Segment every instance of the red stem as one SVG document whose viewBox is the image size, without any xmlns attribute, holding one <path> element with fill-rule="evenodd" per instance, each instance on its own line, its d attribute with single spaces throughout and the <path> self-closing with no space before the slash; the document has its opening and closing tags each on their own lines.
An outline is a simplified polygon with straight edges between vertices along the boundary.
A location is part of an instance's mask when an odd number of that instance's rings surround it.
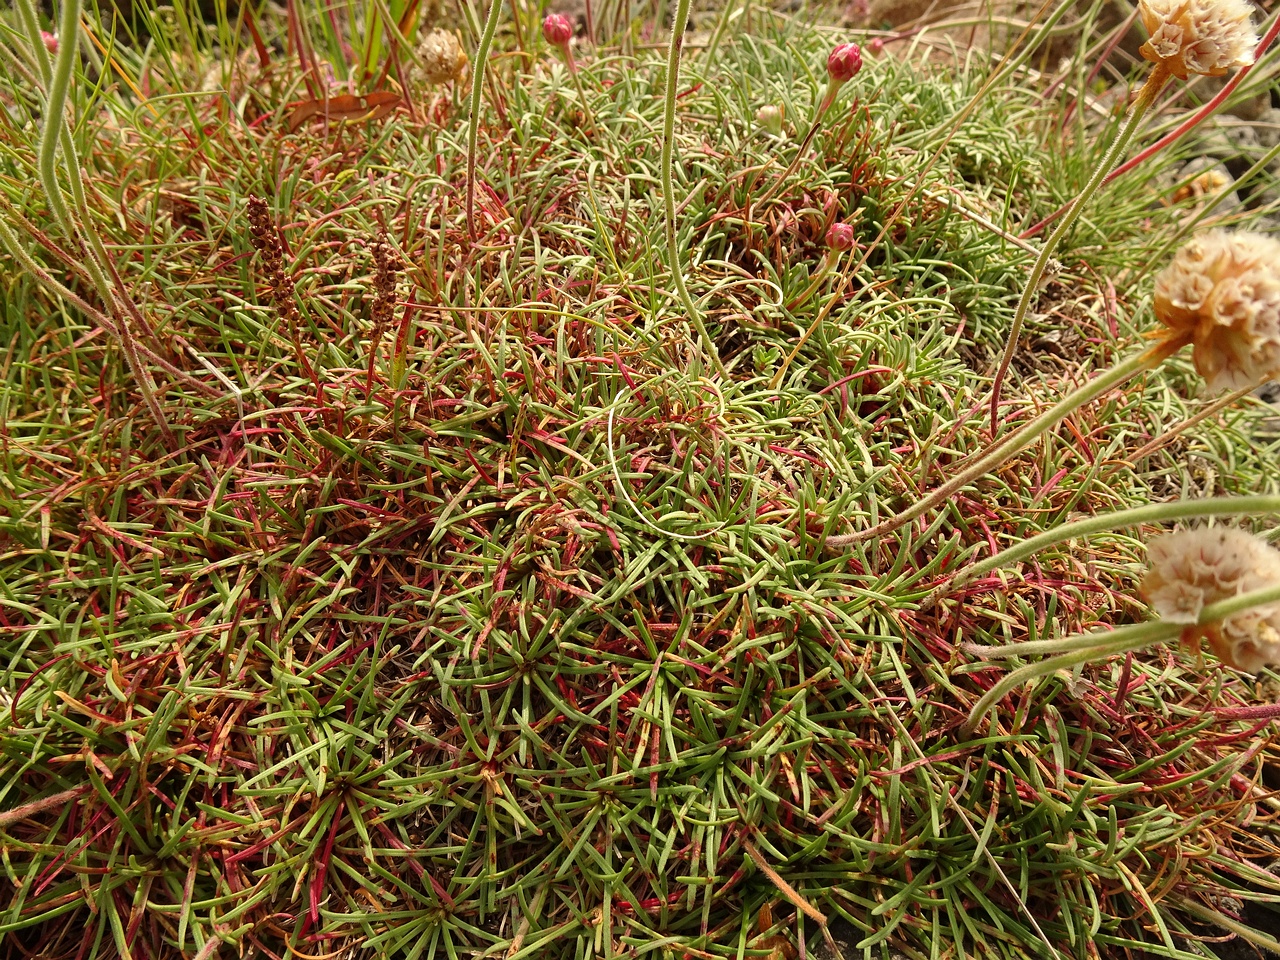
<svg viewBox="0 0 1280 960">
<path fill-rule="evenodd" d="M 1254 63 L 1240 69 L 1214 97 L 1188 118 L 1174 130 L 1109 173 L 1103 181 L 1104 185 L 1137 166 L 1151 156 L 1170 145 L 1217 110 L 1261 59 L 1264 53 L 1280 32 L 1280 18 L 1277 18 L 1263 37 L 1256 50 Z M 1070 208 L 1070 202 L 1019 235 L 1019 239 L 1026 239 L 1036 235 Z"/>
</svg>

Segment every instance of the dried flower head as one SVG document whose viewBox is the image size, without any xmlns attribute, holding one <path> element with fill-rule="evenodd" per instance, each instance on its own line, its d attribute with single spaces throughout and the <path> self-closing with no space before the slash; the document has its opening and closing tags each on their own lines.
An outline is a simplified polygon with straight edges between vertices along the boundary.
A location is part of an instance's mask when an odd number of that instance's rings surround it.
<svg viewBox="0 0 1280 960">
<path fill-rule="evenodd" d="M 850 250 L 855 244 L 855 231 L 853 225 L 843 222 L 834 222 L 828 230 L 825 237 L 827 246 L 832 250 L 839 252 Z"/>
<path fill-rule="evenodd" d="M 1154 63 L 1164 64 L 1172 74 L 1185 81 L 1190 73 L 1217 76 L 1236 68 L 1254 63 L 1254 50 L 1258 41 L 1252 21 L 1253 5 L 1247 0 L 1139 0 L 1139 12 L 1150 39 L 1140 48 L 1141 55 Z"/>
<path fill-rule="evenodd" d="M 456 35 L 452 32 L 440 29 L 432 29 L 420 43 L 417 53 L 423 64 L 423 73 L 428 82 L 435 84 L 460 80 L 469 61 Z"/>
<path fill-rule="evenodd" d="M 1254 233 L 1210 231 L 1192 239 L 1179 250 L 1172 263 L 1156 275 L 1154 308 L 1157 319 L 1168 329 L 1163 336 L 1175 345 L 1193 344 L 1193 362 L 1211 390 L 1238 389 L 1280 376 L 1280 240 Z"/>
<path fill-rule="evenodd" d="M 861 50 L 856 43 L 846 43 L 836 46 L 830 53 L 827 64 L 828 76 L 833 84 L 842 84 L 853 78 L 862 68 Z"/>
<path fill-rule="evenodd" d="M 562 48 L 567 47 L 574 34 L 573 26 L 567 17 L 558 13 L 549 13 L 544 19 L 542 26 L 543 37 L 550 45 Z"/>
<path fill-rule="evenodd" d="M 1206 638 L 1215 654 L 1226 664 L 1248 672 L 1256 672 L 1268 663 L 1280 663 L 1280 604 L 1257 607 L 1213 624 L 1195 626 L 1204 606 L 1267 587 L 1280 585 L 1280 552 L 1248 533 L 1234 528 L 1195 528 L 1158 537 L 1147 546 L 1151 569 L 1141 584 L 1141 593 L 1164 620 L 1188 624 L 1182 639 L 1195 647 Z"/>
</svg>

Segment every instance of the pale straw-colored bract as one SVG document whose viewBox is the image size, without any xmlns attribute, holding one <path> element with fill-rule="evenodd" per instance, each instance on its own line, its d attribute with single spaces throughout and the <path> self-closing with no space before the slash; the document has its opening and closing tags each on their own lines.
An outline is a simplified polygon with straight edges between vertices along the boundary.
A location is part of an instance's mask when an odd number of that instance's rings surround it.
<svg viewBox="0 0 1280 960">
<path fill-rule="evenodd" d="M 1216 602 L 1280 584 L 1280 552 L 1246 531 L 1227 527 L 1199 528 L 1180 531 L 1156 538 L 1147 545 L 1150 570 L 1140 586 L 1143 595 L 1163 620 L 1190 625 L 1185 637 L 1194 643 L 1206 639 L 1218 658 L 1230 666 L 1253 674 L 1269 663 L 1280 663 L 1280 604 L 1253 608 L 1216 623 L 1193 628 L 1204 607 Z"/>
<path fill-rule="evenodd" d="M 1252 20 L 1253 5 L 1246 0 L 1140 0 L 1139 13 L 1150 38 L 1139 50 L 1145 58 L 1155 63 L 1162 63 L 1179 79 L 1186 80 L 1190 74 L 1219 76 L 1232 69 L 1252 64 L 1258 40 Z"/>
<path fill-rule="evenodd" d="M 1172 262 L 1155 278 L 1154 309 L 1157 319 L 1167 328 L 1163 337 L 1181 344 L 1192 343 L 1194 364 L 1211 391 L 1241 389 L 1280 376 L 1280 241 L 1264 235 L 1242 232 L 1209 231 L 1194 238 L 1181 248 Z"/>
</svg>

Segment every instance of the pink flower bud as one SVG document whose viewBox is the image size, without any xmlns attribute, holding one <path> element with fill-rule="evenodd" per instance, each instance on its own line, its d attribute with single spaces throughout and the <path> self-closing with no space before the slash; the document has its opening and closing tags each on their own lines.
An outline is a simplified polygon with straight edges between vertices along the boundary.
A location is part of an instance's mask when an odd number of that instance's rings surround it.
<svg viewBox="0 0 1280 960">
<path fill-rule="evenodd" d="M 566 48 L 574 34 L 574 29 L 568 18 L 558 13 L 550 13 L 545 18 L 542 25 L 543 36 L 548 43 L 555 47 Z"/>
<path fill-rule="evenodd" d="M 850 250 L 855 246 L 855 233 L 853 225 L 843 222 L 834 222 L 825 235 L 826 245 L 832 250 L 839 252 Z"/>
<path fill-rule="evenodd" d="M 873 55 L 878 55 L 883 51 L 885 44 L 884 38 L 877 37 L 870 40 L 867 48 L 869 53 Z"/>
<path fill-rule="evenodd" d="M 853 78 L 861 70 L 862 64 L 861 50 L 856 43 L 847 43 L 836 46 L 829 56 L 827 64 L 828 74 L 831 81 L 836 84 L 842 84 Z"/>
<path fill-rule="evenodd" d="M 40 32 L 41 38 L 45 46 L 49 53 L 57 53 L 58 49 L 58 38 L 56 34 L 41 30 Z"/>
</svg>

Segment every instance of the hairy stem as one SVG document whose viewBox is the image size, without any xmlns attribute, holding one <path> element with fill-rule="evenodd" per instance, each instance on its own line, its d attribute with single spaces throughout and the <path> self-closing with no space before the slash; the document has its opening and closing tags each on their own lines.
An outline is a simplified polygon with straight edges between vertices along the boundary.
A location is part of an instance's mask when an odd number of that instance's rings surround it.
<svg viewBox="0 0 1280 960">
<path fill-rule="evenodd" d="M 1044 244 L 1028 278 L 1014 316 L 1007 343 L 993 381 L 990 405 L 991 430 L 994 437 L 998 429 L 998 409 L 1002 386 L 1017 346 L 1022 326 L 1029 308 L 1051 256 L 1066 233 L 1073 225 L 1106 176 L 1127 147 L 1146 112 L 1171 75 L 1162 62 L 1154 68 L 1144 84 L 1128 119 L 1112 144 L 1094 170 L 1088 182 Z"/>
<path fill-rule="evenodd" d="M 69 240 L 84 239 L 86 248 L 85 266 L 108 312 L 120 312 L 120 319 L 114 331 L 146 405 L 167 443 L 173 446 L 173 436 L 156 395 L 156 386 L 148 367 L 143 363 L 125 312 L 131 314 L 145 328 L 141 313 L 128 297 L 110 264 L 109 255 L 92 223 L 71 131 L 64 114 L 77 54 L 81 0 L 64 0 L 59 28 L 61 40 L 56 60 L 50 66 L 30 0 L 21 0 L 22 19 L 44 77 L 48 83 L 38 157 L 38 170 L 50 207 Z M 57 153 L 60 143 L 68 179 L 79 220 L 78 224 L 67 206 L 57 176 Z M 114 289 L 107 274 L 117 281 Z"/>
<path fill-rule="evenodd" d="M 922 601 L 922 608 L 928 608 L 952 591 L 999 568 L 1021 562 L 1044 548 L 1076 538 L 1122 527 L 1199 517 L 1280 514 L 1280 496 L 1258 496 L 1215 497 L 1149 505 L 1093 517 L 1061 525 L 1021 542 L 986 559 L 961 569 L 946 583 L 936 589 Z"/>
<path fill-rule="evenodd" d="M 994 443 L 987 451 L 958 473 L 949 481 L 919 500 L 914 505 L 891 518 L 861 532 L 827 538 L 827 547 L 840 549 L 864 540 L 890 533 L 946 501 L 968 484 L 989 472 L 1031 444 L 1080 407 L 1138 374 L 1156 367 L 1185 343 L 1166 341 L 1157 344 L 1121 363 L 1073 391 L 1048 410 L 1013 433 Z"/>
<path fill-rule="evenodd" d="M 661 176 L 669 267 L 682 305 L 714 367 L 722 376 L 726 374 L 715 346 L 705 326 L 700 311 L 691 298 L 683 276 L 676 224 L 676 208 L 673 179 L 674 138 L 680 61 L 684 34 L 689 14 L 690 0 L 678 0 L 669 48 L 665 94 L 663 137 L 661 155 Z"/>
<path fill-rule="evenodd" d="M 477 239 L 474 216 L 475 177 L 479 119 L 487 61 L 495 33 L 502 5 L 501 0 L 491 0 L 488 14 L 479 46 L 476 52 L 470 101 L 470 112 L 468 132 L 466 205 L 466 216 L 469 236 L 472 241 Z"/>
<path fill-rule="evenodd" d="M 966 734 L 971 733 L 984 714 L 1006 695 L 1023 683 L 1058 670 L 1079 665 L 1103 657 L 1138 649 L 1179 637 L 1191 624 L 1156 621 L 1119 627 L 1113 630 L 1077 635 L 1054 641 L 1035 642 L 1035 652 L 1066 651 L 1042 661 L 1021 667 L 1010 672 L 975 703 L 964 726 Z M 1280 586 L 1270 586 L 1205 606 L 1196 621 L 1197 627 L 1215 624 L 1250 609 L 1280 603 Z M 988 650 L 987 655 L 1014 656 L 1018 643 Z M 1082 646 L 1086 640 L 1096 637 L 1096 644 Z M 1024 652 L 1033 652 L 1031 644 L 1022 645 Z"/>
<path fill-rule="evenodd" d="M 971 733 L 978 722 L 992 707 L 1020 685 L 1041 676 L 1108 656 L 1144 647 L 1178 637 L 1186 625 L 1156 621 L 1100 632 L 1095 643 L 1084 649 L 1067 652 L 1010 671 L 974 704 L 964 726 L 966 734 Z M 1060 642 L 1071 644 L 1078 638 L 1070 638 Z"/>
</svg>

